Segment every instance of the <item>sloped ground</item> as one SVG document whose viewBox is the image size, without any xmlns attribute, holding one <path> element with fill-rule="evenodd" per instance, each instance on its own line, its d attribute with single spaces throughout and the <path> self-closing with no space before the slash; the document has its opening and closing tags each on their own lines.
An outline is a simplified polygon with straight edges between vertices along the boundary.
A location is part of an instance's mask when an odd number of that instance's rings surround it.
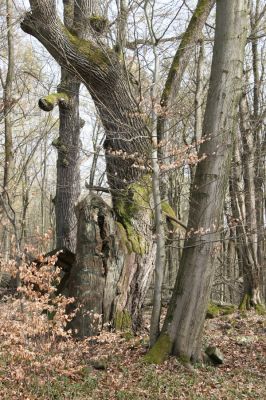
<svg viewBox="0 0 266 400">
<path fill-rule="evenodd" d="M 147 350 L 148 337 L 144 335 L 132 338 L 126 334 L 121 335 L 106 333 L 88 342 L 66 343 L 62 348 L 54 346 L 50 350 L 49 357 L 44 355 L 38 366 L 31 367 L 30 362 L 25 364 L 21 358 L 16 359 L 16 351 L 20 351 L 15 342 L 8 350 L 0 348 L 0 398 L 4 400 L 32 399 L 101 400 L 136 400 L 149 399 L 153 400 L 192 399 L 225 399 L 264 399 L 266 391 L 266 328 L 265 317 L 250 312 L 244 316 L 237 313 L 211 320 L 206 321 L 204 345 L 217 345 L 225 357 L 225 363 L 219 367 L 207 366 L 196 366 L 194 371 L 188 370 L 173 357 L 160 366 L 143 364 L 142 357 Z M 49 362 L 54 364 L 53 369 L 49 368 Z M 53 352 L 53 361 L 48 360 Z"/>
</svg>

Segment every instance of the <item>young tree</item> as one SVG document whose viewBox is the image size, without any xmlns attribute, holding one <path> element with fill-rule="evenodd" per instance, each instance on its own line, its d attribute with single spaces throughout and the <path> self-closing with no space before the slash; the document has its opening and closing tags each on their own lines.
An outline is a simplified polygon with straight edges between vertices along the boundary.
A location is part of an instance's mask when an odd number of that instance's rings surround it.
<svg viewBox="0 0 266 400">
<path fill-rule="evenodd" d="M 209 90 L 203 125 L 203 137 L 204 141 L 200 146 L 199 155 L 207 157 L 197 165 L 190 202 L 190 206 L 187 235 L 175 287 L 161 334 L 156 343 L 150 351 L 147 358 L 158 363 L 171 353 L 179 356 L 185 361 L 197 360 L 200 356 L 201 340 L 202 331 L 214 273 L 213 262 L 219 240 L 219 235 L 221 215 L 230 169 L 232 150 L 237 119 L 237 109 L 242 87 L 242 75 L 244 55 L 247 33 L 247 0 L 218 0 L 216 11 L 216 25 L 214 49 Z"/>
</svg>

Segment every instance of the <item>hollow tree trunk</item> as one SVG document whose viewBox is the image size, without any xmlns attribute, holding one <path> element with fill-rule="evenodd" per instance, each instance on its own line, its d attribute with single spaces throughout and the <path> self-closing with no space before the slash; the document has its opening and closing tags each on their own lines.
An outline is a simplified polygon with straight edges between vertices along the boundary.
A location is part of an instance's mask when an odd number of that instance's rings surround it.
<svg viewBox="0 0 266 400">
<path fill-rule="evenodd" d="M 199 157 L 206 153 L 206 158 L 198 164 L 191 197 L 187 235 L 174 291 L 160 337 L 147 356 L 148 360 L 158 362 L 162 360 L 170 353 L 177 355 L 186 362 L 199 358 L 202 331 L 214 273 L 213 260 L 218 250 L 217 245 L 219 241 L 219 225 L 230 168 L 233 138 L 239 98 L 241 92 L 242 72 L 247 26 L 247 0 L 218 0 L 216 11 L 216 26 L 214 50 L 209 91 L 203 126 L 203 136 L 206 140 L 200 146 Z"/>
<path fill-rule="evenodd" d="M 152 240 L 150 226 L 151 214 L 142 208 L 148 205 L 149 189 L 146 194 L 141 186 L 133 184 L 134 218 L 131 212 L 131 202 L 125 210 L 127 223 L 126 227 L 120 222 L 114 219 L 113 211 L 104 201 L 101 197 L 93 193 L 89 194 L 82 199 L 77 206 L 78 229 L 77 242 L 76 260 L 66 287 L 65 293 L 76 298 L 74 307 L 79 306 L 79 311 L 70 326 L 77 331 L 78 336 L 89 336 L 98 333 L 104 324 L 113 321 L 114 328 L 125 330 L 137 329 L 141 322 L 142 306 L 149 284 L 154 265 L 155 246 Z M 138 228 L 133 229 L 133 223 L 138 224 Z"/>
</svg>

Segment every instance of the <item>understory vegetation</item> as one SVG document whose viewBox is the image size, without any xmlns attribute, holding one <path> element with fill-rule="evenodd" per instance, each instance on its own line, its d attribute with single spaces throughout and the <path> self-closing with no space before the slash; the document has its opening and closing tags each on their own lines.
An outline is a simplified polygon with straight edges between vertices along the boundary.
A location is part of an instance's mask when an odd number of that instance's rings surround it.
<svg viewBox="0 0 266 400">
<path fill-rule="evenodd" d="M 203 347 L 218 345 L 224 356 L 224 364 L 217 366 L 206 363 L 188 367 L 174 356 L 160 365 L 147 364 L 144 357 L 148 350 L 149 340 L 148 334 L 150 310 L 145 311 L 143 329 L 136 335 L 126 332 L 111 332 L 107 327 L 100 335 L 82 340 L 77 340 L 65 329 L 70 318 L 65 312 L 66 305 L 73 301 L 62 296 L 55 296 L 55 286 L 60 272 L 54 266 L 56 258 L 52 256 L 48 264 L 38 268 L 36 263 L 30 266 L 25 263 L 20 266 L 21 285 L 15 293 L 3 296 L 1 300 L 0 316 L 2 323 L 0 329 L 0 393 L 3 400 L 20 399 L 39 400 L 74 399 L 120 400 L 163 399 L 262 399 L 265 387 L 265 372 L 266 326 L 265 315 L 260 315 L 254 311 L 244 312 L 231 309 L 229 315 L 223 315 L 223 311 L 206 320 L 203 342 Z M 17 275 L 17 271 L 12 263 L 5 268 Z M 213 304 L 209 309 L 214 310 Z"/>
</svg>

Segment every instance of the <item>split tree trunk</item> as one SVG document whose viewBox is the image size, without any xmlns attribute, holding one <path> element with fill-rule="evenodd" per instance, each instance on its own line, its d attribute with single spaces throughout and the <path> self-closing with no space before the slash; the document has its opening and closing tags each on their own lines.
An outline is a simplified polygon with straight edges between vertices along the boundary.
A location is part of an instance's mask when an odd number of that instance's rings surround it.
<svg viewBox="0 0 266 400">
<path fill-rule="evenodd" d="M 237 114 L 237 106 L 241 92 L 243 61 L 247 30 L 247 0 L 218 0 L 216 12 L 216 26 L 214 50 L 209 91 L 203 126 L 203 136 L 205 140 L 200 147 L 199 156 L 206 154 L 206 158 L 198 164 L 196 171 L 191 198 L 187 235 L 174 291 L 160 337 L 146 357 L 151 361 L 160 362 L 170 353 L 178 356 L 185 361 L 198 360 L 200 353 L 202 331 L 214 273 L 213 260 L 218 250 L 219 240 L 219 225 L 230 168 L 234 130 Z"/>
</svg>

